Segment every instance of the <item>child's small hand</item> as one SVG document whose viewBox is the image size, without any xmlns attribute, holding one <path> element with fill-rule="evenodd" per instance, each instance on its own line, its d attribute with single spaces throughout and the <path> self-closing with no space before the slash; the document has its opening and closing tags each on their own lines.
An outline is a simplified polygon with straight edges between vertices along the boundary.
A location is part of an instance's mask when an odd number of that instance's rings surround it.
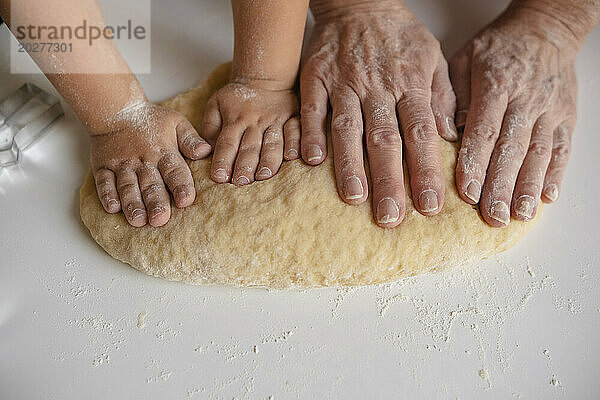
<svg viewBox="0 0 600 400">
<path fill-rule="evenodd" d="M 206 157 L 211 151 L 210 145 L 200 138 L 196 131 L 183 115 L 146 102 L 140 102 L 122 110 L 107 124 L 108 132 L 91 136 L 91 162 L 99 198 L 106 211 L 110 213 L 116 213 L 122 210 L 127 220 L 132 226 L 139 227 L 149 222 L 151 226 L 161 226 L 167 223 L 171 215 L 170 200 L 165 184 L 173 195 L 176 207 L 181 208 L 191 205 L 195 198 L 194 184 L 190 170 L 181 153 L 187 157 L 194 160 Z"/>
<path fill-rule="evenodd" d="M 248 184 L 256 180 L 269 179 L 277 173 L 285 156 L 286 161 L 298 158 L 300 142 L 300 125 L 298 117 L 299 107 L 297 97 L 293 90 L 276 90 L 262 89 L 236 83 L 230 83 L 214 94 L 207 105 L 203 128 L 203 136 L 207 141 L 215 146 L 211 169 L 211 179 L 218 183 L 231 182 L 239 186 Z"/>
</svg>

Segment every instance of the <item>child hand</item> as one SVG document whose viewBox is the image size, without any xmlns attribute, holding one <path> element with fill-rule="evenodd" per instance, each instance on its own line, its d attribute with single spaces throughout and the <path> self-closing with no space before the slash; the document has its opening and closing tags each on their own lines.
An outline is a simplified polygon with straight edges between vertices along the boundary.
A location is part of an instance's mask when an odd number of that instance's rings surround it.
<svg viewBox="0 0 600 400">
<path fill-rule="evenodd" d="M 179 209 L 192 204 L 195 198 L 194 182 L 188 166 L 181 154 L 193 160 L 204 158 L 211 152 L 211 146 L 202 139 L 184 116 L 176 112 L 143 101 L 126 108 L 115 115 L 109 123 L 107 132 L 91 136 L 91 163 L 99 198 L 105 210 L 110 213 L 116 213 L 122 210 L 127 220 L 132 226 L 139 227 L 144 226 L 147 222 L 156 227 L 166 224 L 171 216 L 170 199 L 164 183 L 173 195 L 175 204 Z"/>
<path fill-rule="evenodd" d="M 238 83 L 230 83 L 213 95 L 208 103 L 205 114 L 203 128 L 203 136 L 209 143 L 214 144 L 214 152 L 211 169 L 211 179 L 218 183 L 231 182 L 239 186 L 248 184 L 256 180 L 269 179 L 277 173 L 284 159 L 291 160 L 298 158 L 300 142 L 299 104 L 294 90 L 274 90 L 258 88 Z"/>
</svg>

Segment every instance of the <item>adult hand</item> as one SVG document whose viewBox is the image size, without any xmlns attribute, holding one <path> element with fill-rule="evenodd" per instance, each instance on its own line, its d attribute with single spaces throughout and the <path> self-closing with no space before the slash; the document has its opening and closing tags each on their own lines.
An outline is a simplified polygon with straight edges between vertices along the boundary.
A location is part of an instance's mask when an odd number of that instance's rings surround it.
<svg viewBox="0 0 600 400">
<path fill-rule="evenodd" d="M 481 215 L 490 226 L 499 227 L 509 224 L 511 217 L 524 221 L 534 218 L 540 197 L 546 203 L 557 201 L 571 146 L 571 138 L 575 124 L 577 87 L 574 64 L 581 41 L 558 16 L 538 8 L 527 7 L 523 3 L 509 8 L 501 17 L 480 33 L 452 59 L 450 70 L 458 105 L 456 125 L 465 127 L 456 170 L 456 185 L 461 197 L 470 204 L 480 204 Z"/>
<path fill-rule="evenodd" d="M 379 226 L 386 227 L 398 226 L 405 214 L 405 190 L 403 180 L 402 145 L 399 122 L 402 129 L 413 199 L 416 209 L 428 216 L 438 214 L 444 202 L 444 180 L 441 167 L 438 132 L 448 139 L 457 139 L 454 123 L 455 98 L 448 75 L 447 65 L 438 43 L 429 31 L 405 8 L 396 1 L 380 1 L 367 4 L 350 1 L 312 1 L 311 6 L 316 24 L 301 73 L 300 82 L 301 89 L 302 157 L 309 165 L 319 165 L 327 155 L 326 122 L 329 101 L 332 108 L 331 129 L 335 170 L 338 192 L 346 203 L 356 205 L 365 201 L 369 193 L 363 158 L 363 134 L 365 139 L 372 184 L 373 213 Z"/>
</svg>

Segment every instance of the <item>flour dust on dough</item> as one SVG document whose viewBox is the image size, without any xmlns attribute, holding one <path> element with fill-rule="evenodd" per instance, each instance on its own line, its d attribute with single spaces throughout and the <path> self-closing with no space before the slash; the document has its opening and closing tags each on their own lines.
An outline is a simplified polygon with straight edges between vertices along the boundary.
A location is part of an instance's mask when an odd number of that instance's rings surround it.
<svg viewBox="0 0 600 400">
<path fill-rule="evenodd" d="M 122 213 L 111 215 L 104 211 L 98 198 L 91 173 L 87 177 L 81 189 L 81 217 L 94 239 L 112 256 L 145 273 L 165 279 L 193 283 L 276 288 L 363 285 L 394 281 L 400 278 L 428 271 L 475 262 L 507 249 L 516 243 L 534 224 L 513 221 L 505 228 L 491 228 L 483 222 L 476 209 L 462 201 L 455 189 L 454 174 L 457 151 L 456 145 L 441 141 L 443 169 L 446 177 L 446 198 L 444 208 L 436 217 L 426 217 L 418 213 L 412 205 L 407 177 L 407 211 L 405 221 L 396 229 L 382 229 L 373 222 L 370 200 L 359 206 L 349 206 L 341 201 L 336 190 L 331 156 L 319 167 L 309 167 L 300 160 L 285 162 L 274 178 L 242 187 L 226 184 L 216 184 L 209 179 L 210 159 L 189 162 L 197 190 L 196 203 L 182 211 L 173 207 L 171 219 L 165 227 L 130 227 Z M 179 95 L 163 104 L 184 114 L 196 128 L 200 129 L 204 107 L 211 94 L 227 83 L 231 64 L 224 64 L 217 68 L 202 86 Z"/>
</svg>

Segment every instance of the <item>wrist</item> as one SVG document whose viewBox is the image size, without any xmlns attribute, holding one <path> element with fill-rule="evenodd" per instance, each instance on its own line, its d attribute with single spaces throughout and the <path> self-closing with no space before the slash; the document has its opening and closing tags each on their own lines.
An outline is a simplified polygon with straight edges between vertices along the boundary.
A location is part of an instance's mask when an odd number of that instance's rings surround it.
<svg viewBox="0 0 600 400">
<path fill-rule="evenodd" d="M 515 12 L 519 18 L 525 19 L 525 25 L 537 30 L 553 42 L 557 44 L 567 43 L 574 44 L 579 48 L 583 43 L 586 37 L 600 20 L 600 0 L 566 0 L 562 1 L 550 0 L 513 0 L 507 12 Z"/>
<path fill-rule="evenodd" d="M 291 90 L 296 86 L 298 71 L 298 66 L 285 69 L 279 71 L 255 71 L 248 68 L 247 64 L 242 65 L 238 68 L 234 63 L 229 82 L 246 86 L 257 89 L 272 90 L 272 91 L 287 90 Z"/>
<path fill-rule="evenodd" d="M 314 17 L 316 22 L 337 18 L 359 14 L 385 12 L 383 13 L 394 12 L 409 12 L 404 5 L 402 0 L 379 0 L 375 1 L 365 0 L 312 0 L 310 3 L 310 9 Z"/>
<path fill-rule="evenodd" d="M 74 79 L 72 87 L 77 88 L 77 92 L 70 89 L 65 90 L 64 96 L 69 103 L 88 132 L 90 136 L 97 136 L 122 129 L 132 122 L 143 110 L 147 110 L 151 104 L 148 100 L 140 84 L 133 75 L 116 75 L 110 76 L 96 75 L 88 79 Z"/>
</svg>

